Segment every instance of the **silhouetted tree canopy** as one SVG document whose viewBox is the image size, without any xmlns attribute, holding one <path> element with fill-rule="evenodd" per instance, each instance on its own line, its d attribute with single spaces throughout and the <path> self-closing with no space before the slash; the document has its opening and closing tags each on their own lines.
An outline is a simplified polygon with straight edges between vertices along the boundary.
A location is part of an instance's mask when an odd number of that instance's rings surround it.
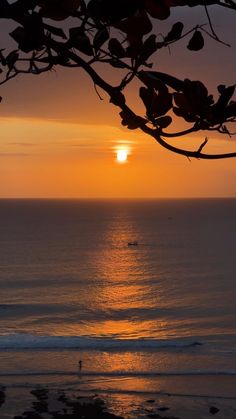
<svg viewBox="0 0 236 419">
<path fill-rule="evenodd" d="M 156 71 L 153 65 L 156 55 L 164 48 L 186 37 L 186 49 L 197 52 L 203 48 L 206 36 L 224 44 L 216 33 L 210 15 L 211 6 L 225 8 L 236 11 L 236 2 L 232 0 L 201 0 L 89 0 L 19 0 L 13 1 L 0 0 L 0 19 L 9 19 L 16 23 L 15 29 L 10 32 L 10 37 L 15 41 L 16 47 L 10 52 L 5 49 L 0 50 L 1 85 L 22 73 L 37 74 L 48 71 L 57 66 L 70 68 L 79 67 L 89 75 L 98 93 L 102 90 L 106 92 L 111 103 L 118 107 L 122 125 L 132 130 L 139 129 L 154 138 L 159 144 L 173 152 L 190 157 L 212 159 L 236 156 L 236 153 L 220 154 L 207 154 L 203 152 L 207 139 L 201 142 L 197 150 L 189 151 L 170 144 L 168 140 L 193 133 L 215 131 L 224 134 L 231 135 L 229 126 L 236 121 L 236 103 L 233 99 L 235 85 L 227 86 L 222 84 L 218 86 L 218 97 L 214 98 L 205 85 L 199 80 L 180 79 L 171 74 Z M 178 21 L 163 34 L 157 34 L 156 28 L 157 20 L 167 20 L 173 8 L 177 6 L 202 6 L 206 14 L 208 25 L 197 25 L 186 32 L 184 22 Z M 138 115 L 126 99 L 126 88 L 137 78 L 140 84 L 138 95 L 145 108 L 144 115 Z M 101 63 L 122 75 L 119 84 L 112 85 L 99 74 L 96 63 Z M 188 126 L 185 130 L 173 132 L 172 126 L 175 119 L 183 120 Z"/>
</svg>

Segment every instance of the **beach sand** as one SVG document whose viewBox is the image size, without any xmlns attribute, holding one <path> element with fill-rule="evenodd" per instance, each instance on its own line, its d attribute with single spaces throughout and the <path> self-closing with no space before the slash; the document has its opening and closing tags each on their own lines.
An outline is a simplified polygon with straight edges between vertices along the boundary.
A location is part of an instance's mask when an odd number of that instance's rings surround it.
<svg viewBox="0 0 236 419">
<path fill-rule="evenodd" d="M 34 388 L 4 387 L 0 390 L 0 419 L 57 419 L 61 418 L 70 419 L 94 419 L 98 418 L 105 419 L 140 419 L 144 418 L 163 419 L 205 419 L 215 417 L 218 419 L 223 419 L 227 418 L 231 419 L 236 418 L 236 400 L 232 398 L 217 399 L 192 397 L 172 396 L 157 394 L 158 395 L 151 394 L 149 398 L 132 394 L 95 394 L 84 392 L 80 390 L 74 391 L 66 389 L 38 386 Z"/>
</svg>

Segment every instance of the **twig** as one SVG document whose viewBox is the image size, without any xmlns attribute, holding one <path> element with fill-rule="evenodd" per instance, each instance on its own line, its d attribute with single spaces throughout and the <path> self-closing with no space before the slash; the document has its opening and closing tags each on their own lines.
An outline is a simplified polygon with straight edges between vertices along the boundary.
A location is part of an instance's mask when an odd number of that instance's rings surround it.
<svg viewBox="0 0 236 419">
<path fill-rule="evenodd" d="M 226 43 L 227 42 L 225 42 L 221 40 L 217 37 L 216 37 L 207 31 L 206 29 L 202 28 L 203 33 L 204 32 L 210 37 L 216 41 L 228 47 L 231 47 L 231 45 Z"/>
<path fill-rule="evenodd" d="M 97 86 L 95 82 L 94 84 L 94 88 L 96 93 L 101 101 L 103 100 L 102 96 L 100 95 L 97 89 Z"/>
<path fill-rule="evenodd" d="M 213 27 L 210 16 L 208 10 L 207 6 L 205 4 L 204 8 L 208 19 L 209 25 L 211 29 L 213 35 L 214 35 L 216 40 L 220 40 L 219 39 Z"/>
<path fill-rule="evenodd" d="M 198 150 L 196 151 L 199 153 L 201 153 L 202 149 L 204 148 L 208 141 L 208 138 L 206 137 L 202 144 L 200 146 Z"/>
</svg>

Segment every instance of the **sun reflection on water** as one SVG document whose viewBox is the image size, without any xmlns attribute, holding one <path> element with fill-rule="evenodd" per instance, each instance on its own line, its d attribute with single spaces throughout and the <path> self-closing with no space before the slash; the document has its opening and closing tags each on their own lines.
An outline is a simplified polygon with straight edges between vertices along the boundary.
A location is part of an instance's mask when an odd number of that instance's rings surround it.
<svg viewBox="0 0 236 419">
<path fill-rule="evenodd" d="M 157 329 L 157 323 L 153 320 L 145 319 L 145 313 L 152 310 L 161 303 L 161 294 L 156 293 L 154 297 L 150 292 L 150 285 L 144 281 L 149 276 L 147 256 L 148 248 L 142 245 L 142 235 L 138 225 L 124 213 L 122 218 L 120 215 L 111 219 L 107 226 L 103 239 L 108 245 L 103 247 L 94 255 L 91 261 L 96 267 L 96 274 L 100 279 L 100 286 L 97 292 L 94 302 L 105 315 L 106 318 L 94 320 L 90 326 L 93 330 L 93 333 L 108 337 L 108 336 L 127 339 L 128 338 L 136 338 L 147 337 Z M 127 243 L 136 239 L 140 245 L 133 247 L 129 247 Z M 164 319 L 159 322 L 160 332 L 164 325 Z"/>
</svg>

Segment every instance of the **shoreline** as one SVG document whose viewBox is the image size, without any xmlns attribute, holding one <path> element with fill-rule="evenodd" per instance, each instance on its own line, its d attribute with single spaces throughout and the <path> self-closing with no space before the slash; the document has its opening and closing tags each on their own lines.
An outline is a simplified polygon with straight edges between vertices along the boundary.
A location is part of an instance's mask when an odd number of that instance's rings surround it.
<svg viewBox="0 0 236 419">
<path fill-rule="evenodd" d="M 230 418 L 235 418 L 236 414 L 236 398 L 211 398 L 204 396 L 176 394 L 174 395 L 150 393 L 150 398 L 148 394 L 142 395 L 127 394 L 128 392 L 112 394 L 105 392 L 96 393 L 91 391 L 78 389 L 76 390 L 62 388 L 54 388 L 49 385 L 37 385 L 27 388 L 0 386 L 0 419 L 58 419 L 62 418 L 67 419 L 137 419 L 151 418 L 156 419 L 194 419 L 215 417 L 219 419 Z"/>
</svg>

